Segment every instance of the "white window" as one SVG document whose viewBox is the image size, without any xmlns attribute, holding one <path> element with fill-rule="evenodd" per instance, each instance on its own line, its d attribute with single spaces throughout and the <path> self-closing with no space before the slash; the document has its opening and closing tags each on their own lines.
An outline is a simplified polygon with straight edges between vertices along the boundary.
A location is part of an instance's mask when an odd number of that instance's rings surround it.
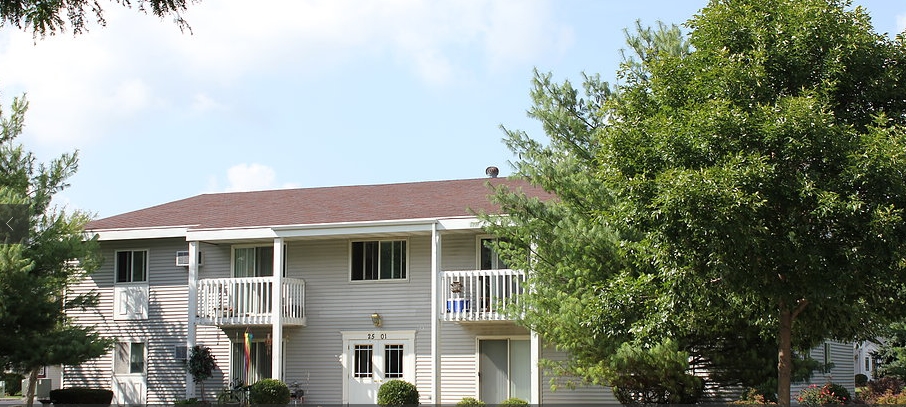
<svg viewBox="0 0 906 407">
<path fill-rule="evenodd" d="M 398 280 L 407 278 L 407 256 L 405 240 L 389 240 L 385 241 L 357 241 L 351 242 L 351 280 L 355 281 L 372 280 Z"/>
<path fill-rule="evenodd" d="M 148 276 L 149 272 L 149 250 L 124 250 L 115 252 L 114 320 L 147 319 L 149 296 Z"/>
<path fill-rule="evenodd" d="M 129 374 L 141 374 L 145 373 L 146 365 L 146 360 L 145 343 L 141 342 L 118 342 L 115 347 L 114 370 L 114 374 L 118 375 Z"/>
<path fill-rule="evenodd" d="M 122 283 L 147 282 L 148 262 L 148 250 L 130 250 L 128 251 L 117 251 L 115 257 L 116 283 Z"/>
</svg>

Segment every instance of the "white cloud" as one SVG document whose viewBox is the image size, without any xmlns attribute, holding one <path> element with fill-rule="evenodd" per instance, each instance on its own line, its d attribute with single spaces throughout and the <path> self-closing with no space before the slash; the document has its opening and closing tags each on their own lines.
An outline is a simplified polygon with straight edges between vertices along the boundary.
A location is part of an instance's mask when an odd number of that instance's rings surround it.
<svg viewBox="0 0 906 407">
<path fill-rule="evenodd" d="M 222 0 L 191 4 L 184 15 L 192 27 L 194 34 L 182 33 L 172 22 L 113 5 L 105 9 L 106 27 L 93 26 L 88 33 L 77 36 L 67 33 L 35 41 L 29 33 L 11 29 L 0 31 L 0 92 L 5 94 L 27 92 L 32 103 L 26 133 L 44 145 L 66 144 L 81 147 L 87 142 L 103 139 L 120 125 L 162 113 L 151 109 L 168 108 L 204 113 L 224 108 L 211 95 L 216 91 L 274 77 L 317 78 L 317 74 L 348 64 L 370 63 L 368 58 L 387 59 L 429 86 L 444 86 L 457 83 L 478 70 L 491 69 L 497 73 L 516 68 L 524 75 L 526 66 L 570 43 L 569 31 L 551 20 L 549 0 L 486 0 L 445 2 L 414 0 L 361 1 L 357 0 L 274 0 L 260 6 L 237 0 Z"/>
<path fill-rule="evenodd" d="M 196 112 L 204 112 L 222 110 L 227 110 L 226 106 L 216 101 L 212 98 L 206 94 L 202 93 L 196 93 L 192 98 L 191 109 Z"/>
<path fill-rule="evenodd" d="M 896 16 L 897 33 L 898 32 L 899 33 L 905 31 L 906 31 L 906 14 L 900 14 Z"/>
<path fill-rule="evenodd" d="M 225 190 L 227 192 L 254 191 L 259 190 L 294 188 L 299 186 L 292 183 L 285 183 L 278 187 L 276 180 L 276 173 L 274 169 L 268 166 L 256 163 L 248 164 L 243 163 L 235 165 L 227 170 L 227 178 L 228 184 Z"/>
</svg>

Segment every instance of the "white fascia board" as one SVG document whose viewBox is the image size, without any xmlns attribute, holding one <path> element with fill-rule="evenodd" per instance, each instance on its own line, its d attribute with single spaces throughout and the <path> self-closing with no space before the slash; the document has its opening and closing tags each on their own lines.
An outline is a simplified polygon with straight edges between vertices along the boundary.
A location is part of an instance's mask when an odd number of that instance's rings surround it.
<svg viewBox="0 0 906 407">
<path fill-rule="evenodd" d="M 132 229 L 85 230 L 86 236 L 91 237 L 97 235 L 99 241 L 128 240 L 185 237 L 187 233 L 188 227 L 183 226 L 181 227 L 168 227 L 154 228 Z"/>
<path fill-rule="evenodd" d="M 438 220 L 439 225 L 438 230 L 476 230 L 481 229 L 488 225 L 488 223 L 476 217 L 472 216 L 471 217 L 449 218 Z M 501 217 L 505 217 L 505 215 L 500 215 Z"/>
<path fill-rule="evenodd" d="M 218 229 L 197 229 L 187 232 L 186 237 L 186 241 L 209 241 L 232 240 L 271 239 L 278 237 L 278 236 L 271 227 L 257 227 L 255 228 L 240 228 Z"/>
<path fill-rule="evenodd" d="M 323 224 L 299 225 L 290 225 L 274 227 L 274 231 L 280 236 L 284 238 L 333 236 L 369 234 L 403 233 L 430 232 L 437 219 L 410 219 L 406 220 L 372 221 L 364 222 L 350 222 Z"/>
<path fill-rule="evenodd" d="M 244 228 L 204 229 L 190 230 L 185 237 L 190 241 L 211 241 L 284 238 L 321 237 L 366 234 L 429 232 L 436 219 L 412 219 L 404 220 L 331 223 L 321 224 L 291 225 L 281 225 L 269 227 Z"/>
</svg>

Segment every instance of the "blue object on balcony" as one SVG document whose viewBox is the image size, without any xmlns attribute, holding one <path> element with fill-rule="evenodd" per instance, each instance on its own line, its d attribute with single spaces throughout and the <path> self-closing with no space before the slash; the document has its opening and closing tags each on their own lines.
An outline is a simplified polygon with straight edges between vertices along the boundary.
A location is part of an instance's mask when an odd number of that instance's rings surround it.
<svg viewBox="0 0 906 407">
<path fill-rule="evenodd" d="M 470 310 L 470 300 L 466 299 L 448 299 L 446 302 L 446 308 L 447 312 L 466 312 Z"/>
</svg>

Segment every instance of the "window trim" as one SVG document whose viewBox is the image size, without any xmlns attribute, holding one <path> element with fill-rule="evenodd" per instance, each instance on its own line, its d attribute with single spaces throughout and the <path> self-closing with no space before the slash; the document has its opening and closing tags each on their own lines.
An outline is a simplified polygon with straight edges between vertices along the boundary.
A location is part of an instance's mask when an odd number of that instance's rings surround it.
<svg viewBox="0 0 906 407">
<path fill-rule="evenodd" d="M 146 285 L 149 283 L 150 271 L 150 249 L 141 249 L 122 249 L 114 250 L 113 270 L 114 284 L 117 285 Z M 134 278 L 134 273 L 130 273 L 130 281 L 119 281 L 119 254 L 125 252 L 133 253 L 138 252 L 145 252 L 145 267 L 144 280 L 140 281 L 135 281 L 131 279 Z M 130 255 L 130 260 L 132 259 Z"/>
<path fill-rule="evenodd" d="M 482 259 L 481 254 L 482 256 L 483 240 L 498 240 L 501 238 L 495 235 L 485 234 L 476 235 L 476 241 L 475 246 L 476 250 L 475 255 L 475 270 L 483 270 L 481 262 Z M 499 264 L 504 262 L 500 258 L 499 254 L 492 250 L 492 252 L 497 259 Z M 489 269 L 490 270 L 509 270 L 511 269 L 507 264 L 507 268 Z"/>
<path fill-rule="evenodd" d="M 250 277 L 236 277 L 235 260 L 235 255 L 236 249 L 258 248 L 267 247 L 273 248 L 273 243 L 269 244 L 256 244 L 252 243 L 250 244 L 240 244 L 232 245 L 231 248 L 229 261 L 230 267 L 230 278 L 252 278 Z M 283 244 L 283 272 L 282 277 L 287 277 L 287 245 Z M 255 276 L 258 277 L 273 277 L 271 276 Z"/>
<path fill-rule="evenodd" d="M 348 259 L 347 270 L 347 277 L 349 282 L 356 284 L 379 283 L 398 283 L 409 282 L 411 274 L 410 265 L 410 246 L 408 237 L 403 238 L 389 238 L 367 239 L 352 239 L 348 241 L 347 248 Z M 405 266 L 404 268 L 405 278 L 380 278 L 380 271 L 377 279 L 353 279 L 353 244 L 361 242 L 392 242 L 403 242 L 405 247 L 405 254 L 404 258 Z M 380 264 L 377 269 L 380 270 Z M 377 250 L 380 254 L 380 249 Z"/>
<path fill-rule="evenodd" d="M 148 358 L 149 352 L 149 344 L 147 340 L 142 340 L 126 339 L 124 340 L 117 340 L 113 349 L 113 355 L 112 372 L 113 376 L 117 376 L 121 377 L 126 376 L 143 376 L 147 374 L 149 366 L 148 367 L 149 362 Z M 129 360 L 125 362 L 128 363 L 128 372 L 124 373 L 117 373 L 117 354 L 119 345 L 126 345 L 129 351 Z M 142 372 L 131 372 L 132 346 L 139 343 L 142 344 Z"/>
</svg>

